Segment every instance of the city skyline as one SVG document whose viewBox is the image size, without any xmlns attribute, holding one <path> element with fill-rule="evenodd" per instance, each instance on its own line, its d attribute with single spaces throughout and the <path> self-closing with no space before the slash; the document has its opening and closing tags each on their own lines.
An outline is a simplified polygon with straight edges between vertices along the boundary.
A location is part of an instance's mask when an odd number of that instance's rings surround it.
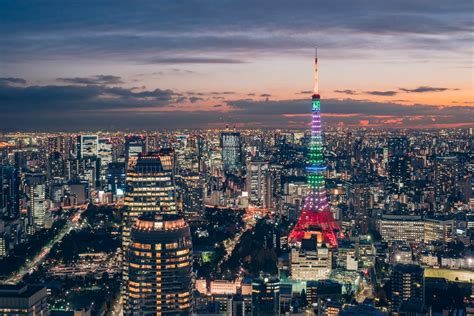
<svg viewBox="0 0 474 316">
<path fill-rule="evenodd" d="M 221 128 L 227 125 L 242 128 L 301 128 L 308 126 L 307 101 L 311 94 L 311 57 L 316 45 L 322 60 L 320 71 L 325 80 L 321 87 L 321 94 L 325 101 L 324 121 L 326 126 L 428 128 L 473 127 L 474 120 L 472 62 L 472 2 L 462 0 L 452 4 L 434 1 L 427 5 L 422 1 L 393 3 L 365 2 L 341 2 L 336 4 L 301 2 L 296 6 L 274 1 L 270 5 L 230 2 L 219 4 L 190 2 L 186 4 L 144 3 L 129 11 L 127 6 L 93 2 L 65 7 L 59 2 L 51 2 L 47 5 L 8 3 L 2 13 L 1 44 L 0 108 L 5 118 L 0 131 L 153 130 L 185 128 Z"/>
</svg>

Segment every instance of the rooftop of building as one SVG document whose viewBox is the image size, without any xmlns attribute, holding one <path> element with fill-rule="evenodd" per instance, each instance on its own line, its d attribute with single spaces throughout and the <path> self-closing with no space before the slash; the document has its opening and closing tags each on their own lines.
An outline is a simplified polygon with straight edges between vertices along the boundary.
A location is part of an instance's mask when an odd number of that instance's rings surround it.
<svg viewBox="0 0 474 316">
<path fill-rule="evenodd" d="M 20 283 L 16 284 L 0 284 L 0 297 L 22 297 L 26 298 L 31 296 L 43 289 L 45 289 L 44 286 L 36 285 L 27 285 L 23 283 Z"/>
</svg>

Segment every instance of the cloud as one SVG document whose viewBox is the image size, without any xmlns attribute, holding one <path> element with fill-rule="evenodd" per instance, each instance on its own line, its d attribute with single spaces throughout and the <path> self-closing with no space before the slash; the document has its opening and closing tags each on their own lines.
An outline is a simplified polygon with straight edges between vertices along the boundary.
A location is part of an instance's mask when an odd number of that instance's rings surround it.
<svg viewBox="0 0 474 316">
<path fill-rule="evenodd" d="M 336 93 L 351 95 L 355 95 L 358 93 L 354 90 L 347 89 L 345 90 L 334 90 L 335 94 Z"/>
<path fill-rule="evenodd" d="M 270 97 L 273 95 L 266 93 L 262 93 L 264 94 L 260 94 L 260 97 Z"/>
<path fill-rule="evenodd" d="M 82 110 L 93 110 L 118 109 L 140 107 L 160 107 L 180 101 L 181 95 L 171 90 L 156 89 L 152 90 L 145 90 L 136 92 L 133 88 L 128 89 L 119 87 L 114 87 L 99 85 L 70 85 L 24 86 L 20 87 L 16 86 L 0 85 L 0 111 L 3 113 L 21 113 L 25 112 L 40 113 L 60 112 L 71 113 Z"/>
<path fill-rule="evenodd" d="M 419 87 L 414 89 L 400 88 L 399 90 L 404 92 L 413 93 L 417 93 L 436 92 L 441 92 L 446 91 L 451 89 L 446 88 L 434 87 L 425 86 L 421 86 Z"/>
<path fill-rule="evenodd" d="M 310 90 L 305 90 L 303 91 L 298 92 L 295 94 L 310 94 L 314 92 Z"/>
<path fill-rule="evenodd" d="M 0 110 L 2 114 L 2 131 L 21 130 L 45 131 L 66 130 L 70 131 L 85 130 L 143 130 L 222 127 L 227 124 L 241 127 L 282 128 L 309 128 L 311 102 L 306 99 L 296 99 L 276 101 L 272 100 L 234 100 L 212 106 L 207 110 L 199 108 L 184 111 L 177 105 L 172 112 L 161 108 L 178 104 L 178 100 L 188 98 L 169 90 L 156 90 L 136 92 L 121 88 L 109 88 L 101 86 L 77 86 L 31 86 L 22 88 L 6 86 L 0 87 Z M 323 126 L 360 126 L 361 122 L 371 127 L 408 127 L 421 128 L 451 126 L 473 126 L 474 118 L 474 108 L 466 106 L 439 107 L 419 104 L 410 106 L 387 102 L 374 102 L 349 99 L 325 99 L 322 103 Z"/>
<path fill-rule="evenodd" d="M 156 64 L 236 64 L 245 63 L 245 61 L 236 59 L 226 58 L 201 57 L 157 57 L 149 59 L 149 63 Z"/>
<path fill-rule="evenodd" d="M 221 92 L 212 92 L 209 94 L 216 95 L 232 95 L 236 93 L 233 91 L 223 91 Z"/>
<path fill-rule="evenodd" d="M 193 103 L 204 100 L 204 98 L 198 97 L 189 97 L 189 101 L 192 103 Z"/>
<path fill-rule="evenodd" d="M 349 125 L 358 125 L 360 120 L 368 120 L 372 125 L 380 124 L 381 127 L 389 127 L 393 120 L 401 118 L 403 120 L 397 120 L 397 125 L 408 127 L 428 127 L 432 122 L 431 118 L 435 118 L 437 123 L 442 124 L 461 124 L 474 125 L 474 108 L 467 106 L 458 106 L 440 107 L 420 104 L 412 105 L 404 105 L 396 103 L 386 102 L 365 101 L 350 99 L 339 100 L 337 99 L 327 99 L 322 101 L 322 114 L 324 118 L 324 122 L 328 125 L 342 123 Z M 290 117 L 301 124 L 308 123 L 310 104 L 307 100 L 296 99 L 292 100 L 277 101 L 269 100 L 262 101 L 242 100 L 229 101 L 228 103 L 234 114 L 242 120 L 242 117 L 252 117 L 256 121 L 260 120 L 266 122 L 273 120 L 277 122 L 281 121 L 280 117 Z"/>
<path fill-rule="evenodd" d="M 116 59 L 133 61 L 137 63 L 193 64 L 210 63 L 240 63 L 259 56 L 300 53 L 313 47 L 315 43 L 324 48 L 332 58 L 352 56 L 368 56 L 367 47 L 377 47 L 377 53 L 394 51 L 394 56 L 399 56 L 399 49 L 405 49 L 416 52 L 429 50 L 439 52 L 443 49 L 451 54 L 460 53 L 466 57 L 471 51 L 473 25 L 471 16 L 474 6 L 471 0 L 459 0 L 448 4 L 441 0 L 424 1 L 418 0 L 397 2 L 344 0 L 330 3 L 324 1 L 304 0 L 298 2 L 298 6 L 283 0 L 272 1 L 272 5 L 249 0 L 239 1 L 209 2 L 193 1 L 173 3 L 158 0 L 144 3 L 133 10 L 121 5 L 96 1 L 80 7 L 66 7 L 60 2 L 53 2 L 45 6 L 39 3 L 30 3 L 27 9 L 18 0 L 3 5 L 0 14 L 2 25 L 0 32 L 0 44 L 4 61 L 25 61 L 29 58 L 53 60 L 59 56 L 66 58 L 82 58 L 104 60 Z M 318 7 L 318 19 L 314 19 L 314 7 Z"/>
<path fill-rule="evenodd" d="M 0 85 L 3 84 L 7 85 L 10 84 L 19 84 L 23 85 L 27 83 L 25 79 L 12 77 L 2 77 L 4 78 L 0 78 Z"/>
<path fill-rule="evenodd" d="M 86 77 L 63 78 L 57 78 L 58 81 L 68 83 L 74 84 L 95 85 L 103 85 L 118 84 L 122 84 L 123 82 L 121 78 L 122 77 L 111 75 L 94 75 L 96 76 Z"/>
<path fill-rule="evenodd" d="M 368 94 L 378 96 L 393 96 L 397 94 L 397 92 L 395 91 L 365 91 L 365 94 Z"/>
</svg>

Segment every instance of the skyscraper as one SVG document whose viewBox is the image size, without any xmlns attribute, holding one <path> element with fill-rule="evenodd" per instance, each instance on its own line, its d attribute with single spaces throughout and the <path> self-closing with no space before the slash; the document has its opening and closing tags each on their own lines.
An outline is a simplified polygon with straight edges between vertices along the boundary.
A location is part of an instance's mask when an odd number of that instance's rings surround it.
<svg viewBox="0 0 474 316">
<path fill-rule="evenodd" d="M 15 167 L 8 165 L 0 165 L 0 218 L 16 218 L 19 214 L 19 185 L 20 181 L 19 178 L 18 171 Z"/>
<path fill-rule="evenodd" d="M 279 278 L 268 276 L 263 275 L 259 278 L 252 281 L 252 315 L 279 315 L 280 284 Z"/>
<path fill-rule="evenodd" d="M 126 272 L 128 280 L 125 284 L 124 315 L 190 315 L 192 311 L 192 282 L 191 278 L 192 266 L 192 246 L 190 229 L 182 217 L 168 214 L 160 215 L 148 213 L 139 218 L 131 228 L 130 245 L 129 250 L 126 254 L 128 265 Z"/>
<path fill-rule="evenodd" d="M 241 136 L 239 132 L 233 132 L 227 131 L 221 133 L 221 139 L 222 157 L 223 165 L 225 170 L 234 170 L 239 168 L 241 164 Z"/>
<path fill-rule="evenodd" d="M 44 174 L 29 174 L 27 177 L 28 194 L 29 202 L 28 207 L 28 211 L 30 226 L 36 229 L 40 229 L 45 227 L 46 207 L 46 187 L 45 178 Z"/>
<path fill-rule="evenodd" d="M 128 241 L 131 227 L 142 213 L 151 212 L 159 214 L 177 214 L 173 165 L 173 154 L 171 150 L 163 149 L 157 153 L 139 155 L 132 165 L 129 165 L 126 174 L 125 211 L 124 210 L 123 237 L 124 245 L 128 247 Z"/>
<path fill-rule="evenodd" d="M 398 264 L 392 267 L 391 282 L 392 291 L 391 302 L 391 306 L 392 312 L 397 312 L 403 303 L 415 303 L 420 306 L 422 306 L 424 302 L 424 281 L 423 268 L 417 265 Z"/>
<path fill-rule="evenodd" d="M 388 172 L 391 189 L 396 193 L 401 193 L 402 190 L 406 185 L 409 178 L 408 165 L 408 138 L 404 137 L 393 137 L 389 140 L 388 149 L 389 160 L 388 163 Z"/>
<path fill-rule="evenodd" d="M 246 180 L 247 184 L 247 189 L 249 197 L 249 204 L 254 207 L 261 208 L 269 208 L 272 194 L 271 183 L 271 179 L 270 175 L 268 162 L 257 159 L 252 160 L 247 163 L 247 176 Z"/>
<path fill-rule="evenodd" d="M 177 210 L 175 193 L 173 153 L 171 150 L 162 150 L 158 153 L 144 154 L 140 155 L 129 164 L 126 174 L 126 186 L 124 202 L 125 208 L 123 215 L 122 235 L 123 265 L 123 276 L 122 291 L 124 295 L 124 306 L 126 307 L 128 303 L 128 297 L 126 292 L 128 287 L 129 270 L 129 264 L 127 254 L 129 250 L 131 228 L 136 222 L 139 216 L 145 213 L 150 213 L 150 215 L 176 214 Z"/>
<path fill-rule="evenodd" d="M 142 136 L 132 135 L 130 135 L 126 137 L 125 142 L 125 153 L 126 165 L 128 165 L 131 161 L 135 159 L 141 154 L 145 153 L 145 138 Z"/>
<path fill-rule="evenodd" d="M 77 137 L 77 158 L 80 159 L 90 157 L 96 157 L 98 153 L 98 136 L 96 135 L 80 135 L 78 136 Z"/>
<path fill-rule="evenodd" d="M 316 55 L 315 60 L 315 84 L 312 99 L 312 120 L 311 137 L 308 158 L 309 162 L 306 168 L 307 180 L 309 187 L 308 195 L 306 196 L 304 206 L 300 216 L 289 236 L 289 241 L 294 243 L 299 242 L 303 239 L 306 230 L 311 226 L 320 227 L 323 232 L 324 242 L 329 244 L 332 247 L 337 247 L 337 239 L 334 231 L 337 227 L 330 211 L 326 194 L 324 172 L 326 168 L 324 164 L 322 135 L 321 130 L 320 99 L 318 84 L 318 59 Z"/>
<path fill-rule="evenodd" d="M 111 162 L 112 164 L 112 143 L 110 139 L 108 138 L 99 138 L 98 143 L 98 156 L 100 159 L 100 180 L 102 184 L 102 186 L 105 186 L 107 175 L 108 167 Z"/>
<path fill-rule="evenodd" d="M 459 189 L 458 186 L 459 162 L 457 156 L 443 156 L 439 157 L 436 157 L 435 164 L 435 192 L 436 198 L 435 198 L 438 209 L 445 209 L 454 202 L 456 201 Z"/>
<path fill-rule="evenodd" d="M 200 219 L 203 214 L 204 209 L 204 205 L 203 201 L 204 197 L 204 179 L 200 174 L 196 173 L 187 173 L 179 177 L 179 185 L 181 188 L 182 195 L 181 198 L 182 202 L 183 214 L 187 221 L 191 221 Z"/>
</svg>

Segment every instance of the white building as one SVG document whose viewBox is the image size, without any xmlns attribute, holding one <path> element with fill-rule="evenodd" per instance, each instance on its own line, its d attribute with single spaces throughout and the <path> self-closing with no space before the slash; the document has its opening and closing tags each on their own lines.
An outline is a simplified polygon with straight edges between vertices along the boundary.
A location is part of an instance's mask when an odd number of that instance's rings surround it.
<svg viewBox="0 0 474 316">
<path fill-rule="evenodd" d="M 413 242 L 422 242 L 424 238 L 424 223 L 420 216 L 394 215 L 383 215 L 381 219 L 378 220 L 378 228 L 383 240 L 390 242 L 398 241 Z"/>
<path fill-rule="evenodd" d="M 260 208 L 270 208 L 271 192 L 271 181 L 269 171 L 269 167 L 268 162 L 262 161 L 251 161 L 247 163 L 247 188 L 249 200 L 249 206 Z"/>
<path fill-rule="evenodd" d="M 290 255 L 290 260 L 291 278 L 295 280 L 300 280 L 305 281 L 327 279 L 332 271 L 332 252 L 324 245 L 318 245 L 315 237 L 307 239 L 303 239 L 301 245 L 300 249 L 292 248 Z"/>
</svg>

